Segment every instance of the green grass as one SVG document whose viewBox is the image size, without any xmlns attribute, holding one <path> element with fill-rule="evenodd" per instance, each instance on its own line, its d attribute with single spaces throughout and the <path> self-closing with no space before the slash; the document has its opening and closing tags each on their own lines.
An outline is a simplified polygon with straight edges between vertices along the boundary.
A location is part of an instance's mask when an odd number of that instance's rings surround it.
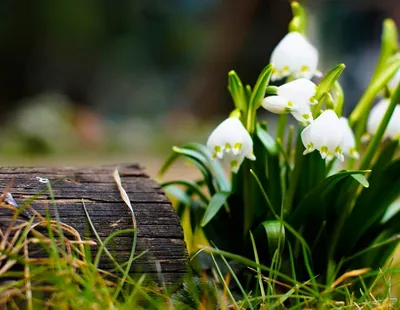
<svg viewBox="0 0 400 310">
<path fill-rule="evenodd" d="M 384 269 L 375 271 L 360 270 L 345 274 L 330 287 L 312 284 L 312 279 L 303 283 L 295 281 L 295 271 L 291 278 L 259 263 L 257 250 L 254 243 L 254 260 L 219 250 L 214 247 L 204 247 L 201 251 L 209 253 L 214 265 L 208 270 L 200 273 L 190 272 L 180 286 L 172 292 L 163 283 L 157 283 L 145 274 L 133 276 L 127 271 L 143 253 L 135 253 L 135 237 L 130 260 L 120 265 L 107 248 L 112 239 L 121 234 L 137 234 L 135 229 L 115 232 L 104 240 L 83 240 L 72 227 L 47 218 L 41 218 L 39 224 L 33 224 L 33 220 L 20 224 L 15 218 L 12 230 L 1 231 L 0 256 L 0 304 L 10 309 L 224 309 L 351 309 L 398 308 L 400 304 L 397 299 L 390 298 L 392 281 L 389 279 L 400 271 L 390 266 Z M 99 260 L 104 255 L 108 256 L 115 265 L 114 271 L 104 271 L 99 268 Z M 44 258 L 29 258 L 28 244 L 38 245 L 46 254 Z M 96 242 L 98 246 L 98 253 L 93 258 L 90 249 Z M 243 280 L 242 270 L 250 271 L 251 279 Z M 253 290 L 248 290 L 248 281 L 256 283 Z M 1 205 L 2 208 L 14 209 L 11 205 Z M 354 287 L 360 287 L 359 291 L 354 291 Z"/>
<path fill-rule="evenodd" d="M 365 309 L 396 309 L 400 307 L 399 299 L 391 298 L 393 279 L 400 271 L 390 265 L 381 270 L 355 270 L 345 273 L 329 286 L 318 284 L 310 266 L 305 266 L 310 272 L 310 279 L 304 282 L 297 282 L 294 260 L 290 259 L 293 275 L 289 276 L 279 272 L 282 262 L 279 258 L 269 267 L 260 264 L 258 251 L 253 238 L 254 260 L 220 250 L 215 247 L 204 247 L 190 259 L 194 262 L 199 255 L 208 255 L 212 262 L 210 268 L 200 271 L 191 269 L 178 287 L 170 288 L 163 282 L 161 273 L 157 281 L 146 274 L 130 274 L 131 267 L 144 253 L 136 253 L 136 244 L 137 240 L 135 218 L 132 210 L 132 228 L 115 232 L 103 240 L 99 237 L 83 202 L 82 207 L 85 211 L 89 226 L 97 239 L 93 240 L 83 239 L 73 227 L 37 213 L 29 206 L 33 198 L 18 208 L 5 204 L 0 204 L 0 208 L 6 208 L 14 212 L 11 224 L 5 231 L 0 230 L 0 309 L 182 309 Z M 124 234 L 133 235 L 131 255 L 127 262 L 119 264 L 108 247 L 114 238 Z M 30 221 L 19 221 L 18 216 L 23 208 L 28 208 L 35 214 Z M 101 257 L 107 257 L 115 265 L 112 270 L 105 271 L 100 268 Z M 122 196 L 129 208 L 129 200 L 116 173 L 114 176 Z M 43 251 L 42 258 L 30 257 L 31 246 Z M 57 206 L 49 183 L 47 189 L 54 206 Z M 97 246 L 97 253 L 92 255 L 92 246 Z"/>
</svg>

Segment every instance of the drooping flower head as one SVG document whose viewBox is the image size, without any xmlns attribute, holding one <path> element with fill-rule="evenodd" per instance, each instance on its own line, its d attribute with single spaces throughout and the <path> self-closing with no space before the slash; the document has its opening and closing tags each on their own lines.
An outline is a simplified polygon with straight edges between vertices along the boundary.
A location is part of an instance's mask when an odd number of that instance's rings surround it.
<svg viewBox="0 0 400 310">
<path fill-rule="evenodd" d="M 307 124 L 313 121 L 313 117 L 311 112 L 310 105 L 318 103 L 314 97 L 316 92 L 316 85 L 308 79 L 301 78 L 285 84 L 279 87 L 276 96 L 268 96 L 263 100 L 262 105 L 268 111 L 279 114 L 290 112 L 297 120 L 305 124 Z"/>
<path fill-rule="evenodd" d="M 336 113 L 332 110 L 325 110 L 309 125 L 302 131 L 301 136 L 302 142 L 306 149 L 303 154 L 307 154 L 315 150 L 319 151 L 323 159 L 331 160 L 335 155 L 340 161 L 344 161 L 343 150 L 343 142 L 344 132 L 343 127 Z"/>
<path fill-rule="evenodd" d="M 370 135 L 374 135 L 376 132 L 387 110 L 390 103 L 390 99 L 382 99 L 372 108 L 368 118 L 367 125 L 367 133 Z M 396 140 L 400 139 L 400 106 L 397 105 L 391 117 L 384 134 L 382 138 Z"/>
<path fill-rule="evenodd" d="M 348 119 L 344 117 L 340 117 L 340 122 L 343 128 L 343 141 L 342 150 L 344 155 L 357 159 L 359 158 L 359 154 L 356 149 L 356 143 L 354 134 L 350 126 L 349 127 Z"/>
<path fill-rule="evenodd" d="M 223 159 L 229 163 L 232 171 L 236 173 L 244 159 L 247 158 L 251 160 L 255 160 L 255 157 L 253 153 L 253 142 L 251 137 L 239 119 L 235 117 L 230 117 L 217 126 L 208 138 L 207 145 L 212 152 L 214 158 Z"/>
<path fill-rule="evenodd" d="M 302 77 L 310 79 L 316 74 L 317 70 L 319 55 L 317 49 L 309 43 L 305 37 L 298 32 L 289 32 L 277 45 L 272 53 L 270 61 L 274 66 L 275 70 L 271 77 L 272 81 L 290 76 L 294 78 L 298 78 Z"/>
</svg>

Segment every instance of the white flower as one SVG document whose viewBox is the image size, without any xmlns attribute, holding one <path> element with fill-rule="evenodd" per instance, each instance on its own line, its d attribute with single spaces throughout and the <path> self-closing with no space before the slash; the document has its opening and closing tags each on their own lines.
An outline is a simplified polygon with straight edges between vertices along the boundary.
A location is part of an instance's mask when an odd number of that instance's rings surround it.
<svg viewBox="0 0 400 310">
<path fill-rule="evenodd" d="M 371 110 L 367 123 L 367 133 L 370 135 L 374 135 L 376 132 L 390 103 L 390 99 L 381 99 Z M 384 134 L 383 137 L 384 138 L 396 140 L 400 139 L 400 106 L 397 105 L 391 117 Z"/>
<path fill-rule="evenodd" d="M 343 127 L 341 124 L 339 119 L 333 110 L 326 110 L 319 116 L 308 126 L 302 131 L 301 136 L 302 142 L 306 149 L 303 154 L 309 153 L 317 149 L 320 153 L 322 158 L 330 160 L 335 156 L 341 161 L 344 161 L 343 150 Z"/>
<path fill-rule="evenodd" d="M 278 88 L 277 95 L 265 97 L 261 105 L 268 111 L 279 114 L 290 112 L 298 121 L 307 124 L 314 120 L 309 106 L 318 103 L 314 97 L 316 92 L 316 85 L 308 79 L 301 78 L 285 84 L 284 84 Z"/>
<path fill-rule="evenodd" d="M 238 170 L 245 157 L 251 160 L 255 160 L 255 157 L 253 153 L 253 142 L 251 137 L 239 119 L 234 117 L 232 117 L 225 120 L 219 125 L 214 130 L 209 137 L 207 143 L 208 148 L 211 150 L 214 158 L 224 159 L 229 162 L 232 171 L 236 173 Z"/>
<path fill-rule="evenodd" d="M 270 63 L 274 64 L 275 69 L 271 77 L 272 81 L 289 76 L 296 78 L 305 77 L 303 78 L 311 79 L 316 74 L 319 56 L 316 48 L 310 44 L 304 36 L 298 32 L 290 32 L 279 42 L 272 53 Z"/>
<path fill-rule="evenodd" d="M 344 117 L 340 117 L 340 122 L 343 128 L 343 139 L 342 150 L 344 155 L 357 159 L 359 158 L 359 154 L 356 149 L 356 145 L 355 138 L 354 134 L 350 126 L 349 127 L 348 119 Z"/>
</svg>

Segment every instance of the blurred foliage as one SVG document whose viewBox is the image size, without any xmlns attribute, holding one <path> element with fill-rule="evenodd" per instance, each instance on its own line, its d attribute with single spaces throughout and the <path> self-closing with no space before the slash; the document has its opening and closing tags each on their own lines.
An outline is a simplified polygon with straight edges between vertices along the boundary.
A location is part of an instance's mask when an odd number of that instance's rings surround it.
<svg viewBox="0 0 400 310">
<path fill-rule="evenodd" d="M 235 68 L 248 82 L 255 82 L 260 68 L 267 62 L 272 49 L 285 33 L 290 14 L 286 1 L 190 0 L 153 1 L 139 0 L 99 1 L 79 0 L 2 0 L 0 4 L 0 118 L 4 135 L 0 140 L 0 154 L 25 154 L 66 153 L 88 147 L 76 128 L 76 123 L 70 122 L 79 112 L 76 107 L 86 107 L 98 115 L 101 134 L 97 152 L 140 151 L 157 153 L 160 145 L 181 144 L 185 138 L 174 140 L 178 136 L 202 126 L 196 118 L 210 120 L 228 108 L 229 95 L 226 89 L 226 72 Z M 365 74 L 357 74 L 357 79 L 349 74 L 356 71 L 368 73 L 369 67 L 357 68 L 358 59 L 374 56 L 374 42 L 379 40 L 381 17 L 395 14 L 393 6 L 383 3 L 374 4 L 368 0 L 353 6 L 350 2 L 325 0 L 321 1 L 303 1 L 312 14 L 310 25 L 312 36 L 330 51 L 322 51 L 334 61 L 344 58 L 350 69 L 342 77 L 353 91 L 349 92 L 349 102 L 358 97 L 357 90 L 365 86 Z M 361 29 L 372 41 L 364 40 L 362 49 L 352 48 L 363 40 Z M 51 126 L 53 132 L 41 132 L 42 128 L 36 122 Z M 63 121 L 51 125 L 60 114 Z M 179 124 L 183 131 L 172 130 Z M 21 121 L 23 117 L 36 120 Z M 206 136 L 200 133 L 199 142 Z M 359 24 L 362 29 L 355 28 L 353 24 Z M 54 107 L 55 111 L 43 111 Z M 47 94 L 57 94 L 50 98 Z M 38 106 L 43 99 L 43 107 Z"/>
</svg>

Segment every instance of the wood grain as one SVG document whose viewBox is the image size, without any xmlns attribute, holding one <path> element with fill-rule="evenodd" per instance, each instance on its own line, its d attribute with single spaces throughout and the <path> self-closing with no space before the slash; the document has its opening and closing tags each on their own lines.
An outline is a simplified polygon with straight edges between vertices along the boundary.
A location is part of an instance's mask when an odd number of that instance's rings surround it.
<svg viewBox="0 0 400 310">
<path fill-rule="evenodd" d="M 99 235 L 103 240 L 113 232 L 124 229 L 133 228 L 131 213 L 127 205 L 123 202 L 115 181 L 112 175 L 113 171 L 118 167 L 123 186 L 128 195 L 134 210 L 138 228 L 136 253 L 147 252 L 144 256 L 134 262 L 131 272 L 135 274 L 144 272 L 157 277 L 156 260 L 160 263 L 164 280 L 168 283 L 176 283 L 185 274 L 187 266 L 187 253 L 182 230 L 178 218 L 169 201 L 158 184 L 151 180 L 138 165 L 122 165 L 91 168 L 87 167 L 68 167 L 56 168 L 34 167 L 6 167 L 0 168 L 0 188 L 9 191 L 20 207 L 27 201 L 35 196 L 34 200 L 29 205 L 44 217 L 48 211 L 51 218 L 55 219 L 58 211 L 60 221 L 71 226 L 77 230 L 83 239 L 96 240 L 87 220 L 82 203 L 83 200 L 92 221 Z M 133 234 L 126 235 L 115 238 L 109 248 L 119 263 L 125 262 L 129 257 L 133 240 Z M 13 212 L 6 208 L 0 206 L 0 230 L 5 231 L 10 224 Z M 101 260 L 100 268 L 107 270 L 115 267 L 105 255 Z M 55 201 L 55 206 L 52 200 L 46 184 L 39 182 L 38 177 L 47 178 L 50 182 Z M 17 221 L 27 221 L 34 214 L 27 207 Z M 94 246 L 92 253 L 96 253 L 98 247 Z"/>
</svg>

